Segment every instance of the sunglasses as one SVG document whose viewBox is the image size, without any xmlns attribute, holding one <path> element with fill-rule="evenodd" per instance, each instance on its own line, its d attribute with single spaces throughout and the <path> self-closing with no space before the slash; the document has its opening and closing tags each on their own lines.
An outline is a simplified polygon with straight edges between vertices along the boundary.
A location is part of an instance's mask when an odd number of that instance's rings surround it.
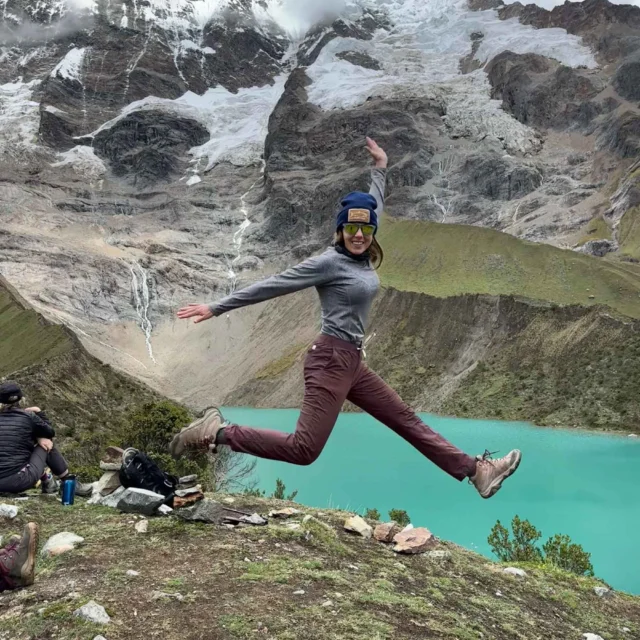
<svg viewBox="0 0 640 640">
<path fill-rule="evenodd" d="M 344 232 L 351 236 L 355 236 L 360 229 L 364 236 L 372 236 L 374 233 L 376 228 L 375 225 L 369 224 L 358 224 L 348 223 L 343 226 Z"/>
</svg>

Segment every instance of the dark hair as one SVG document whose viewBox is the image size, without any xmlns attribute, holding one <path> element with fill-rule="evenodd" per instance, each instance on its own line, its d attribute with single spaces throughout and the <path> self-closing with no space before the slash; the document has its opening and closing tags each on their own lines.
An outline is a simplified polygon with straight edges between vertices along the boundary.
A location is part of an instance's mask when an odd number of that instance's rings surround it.
<svg viewBox="0 0 640 640">
<path fill-rule="evenodd" d="M 371 245 L 368 250 L 370 255 L 370 261 L 376 270 L 380 268 L 384 258 L 384 251 L 374 235 Z M 344 246 L 344 240 L 343 231 L 341 227 L 334 235 L 334 244 L 338 244 Z"/>
</svg>

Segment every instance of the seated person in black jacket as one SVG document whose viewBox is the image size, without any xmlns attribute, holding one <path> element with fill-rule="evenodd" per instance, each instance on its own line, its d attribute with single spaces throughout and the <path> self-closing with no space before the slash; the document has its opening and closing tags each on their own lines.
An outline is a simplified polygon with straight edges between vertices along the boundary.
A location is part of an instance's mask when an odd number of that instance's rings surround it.
<svg viewBox="0 0 640 640">
<path fill-rule="evenodd" d="M 36 407 L 24 410 L 19 407 L 24 394 L 15 382 L 0 383 L 0 493 L 20 493 L 35 486 L 42 479 L 42 490 L 46 493 L 55 493 L 59 485 L 50 474 L 44 472 L 48 466 L 54 475 L 61 479 L 69 475 L 68 465 L 53 443 L 55 431 L 45 414 Z M 76 486 L 76 494 L 83 496 L 91 495 L 92 487 L 78 482 Z"/>
</svg>

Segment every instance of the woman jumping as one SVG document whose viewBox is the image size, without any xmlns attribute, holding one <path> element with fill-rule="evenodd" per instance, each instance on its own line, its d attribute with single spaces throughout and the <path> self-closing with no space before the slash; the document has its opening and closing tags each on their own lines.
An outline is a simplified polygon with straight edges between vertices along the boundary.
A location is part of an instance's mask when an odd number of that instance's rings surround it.
<svg viewBox="0 0 640 640">
<path fill-rule="evenodd" d="M 503 481 L 515 472 L 521 460 L 521 451 L 514 450 L 504 457 L 492 461 L 489 452 L 473 458 L 458 449 L 424 423 L 379 376 L 369 369 L 362 358 L 365 327 L 372 302 L 379 288 L 379 278 L 375 270 L 383 260 L 383 252 L 375 237 L 378 227 L 378 214 L 383 212 L 387 162 L 387 154 L 372 140 L 367 137 L 367 148 L 375 162 L 370 193 L 353 192 L 344 197 L 337 217 L 334 244 L 322 254 L 311 258 L 279 274 L 235 292 L 214 304 L 191 304 L 177 312 L 180 319 L 196 318 L 193 322 L 198 323 L 239 308 L 312 287 L 318 291 L 322 310 L 321 334 L 309 349 L 304 364 L 305 393 L 301 412 L 294 434 L 245 427 L 225 422 L 219 410 L 212 407 L 174 437 L 170 445 L 171 454 L 177 458 L 188 450 L 215 450 L 217 445 L 229 445 L 233 451 L 306 466 L 315 461 L 323 449 L 336 422 L 344 402 L 348 400 L 393 430 L 444 471 L 459 481 L 468 478 L 483 498 L 490 498 L 500 489 Z"/>
</svg>

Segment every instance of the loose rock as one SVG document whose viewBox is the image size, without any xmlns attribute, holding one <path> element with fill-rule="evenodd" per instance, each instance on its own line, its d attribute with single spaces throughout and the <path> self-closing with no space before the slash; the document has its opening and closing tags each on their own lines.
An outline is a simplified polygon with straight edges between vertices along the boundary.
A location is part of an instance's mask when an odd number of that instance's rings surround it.
<svg viewBox="0 0 640 640">
<path fill-rule="evenodd" d="M 599 597 L 611 596 L 611 590 L 608 588 L 600 586 L 596 586 L 595 588 L 594 586 L 594 593 Z"/>
<path fill-rule="evenodd" d="M 344 525 L 344 529 L 350 532 L 358 534 L 367 539 L 371 538 L 373 534 L 373 528 L 360 516 L 352 516 L 345 521 Z"/>
<path fill-rule="evenodd" d="M 203 493 L 199 491 L 194 492 L 190 493 L 183 497 L 178 495 L 179 492 L 176 492 L 176 496 L 173 501 L 173 509 L 180 509 L 194 504 L 204 499 L 205 497 Z M 191 489 L 186 491 L 192 491 Z"/>
<path fill-rule="evenodd" d="M 297 595 L 300 596 L 305 594 L 305 591 L 303 590 L 298 590 L 294 592 L 293 591 L 293 595 Z"/>
<path fill-rule="evenodd" d="M 103 607 L 92 600 L 72 613 L 75 616 L 91 622 L 98 624 L 108 624 L 111 620 L 104 607 Z"/>
<path fill-rule="evenodd" d="M 144 534 L 148 532 L 149 521 L 147 520 L 141 520 L 135 524 L 135 529 L 137 533 Z"/>
<path fill-rule="evenodd" d="M 327 608 L 333 606 L 333 602 L 330 600 L 325 600 L 327 601 L 323 602 L 321 606 L 325 608 Z"/>
<path fill-rule="evenodd" d="M 170 514 L 174 511 L 173 510 L 172 508 L 165 504 L 159 506 L 157 510 L 157 514 L 165 516 Z"/>
<path fill-rule="evenodd" d="M 300 510 L 293 508 L 289 507 L 283 509 L 271 511 L 268 515 L 273 518 L 282 519 L 288 518 L 301 513 Z"/>
<path fill-rule="evenodd" d="M 49 538 L 42 549 L 41 553 L 43 557 L 50 557 L 60 555 L 74 549 L 79 544 L 84 542 L 85 539 L 71 532 L 62 532 Z"/>
<path fill-rule="evenodd" d="M 118 487 L 114 492 L 107 496 L 102 496 L 98 493 L 94 492 L 91 498 L 89 499 L 88 504 L 96 504 L 112 508 L 116 508 L 121 498 L 126 490 L 124 487 Z"/>
<path fill-rule="evenodd" d="M 219 503 L 210 499 L 205 499 L 198 502 L 193 506 L 181 509 L 176 511 L 176 515 L 180 518 L 187 521 L 195 521 L 213 524 L 221 524 L 224 519 L 224 507 Z"/>
<path fill-rule="evenodd" d="M 502 570 L 504 571 L 504 572 L 512 575 L 522 577 L 526 577 L 527 573 L 523 570 L 519 568 L 513 567 L 508 567 Z"/>
<path fill-rule="evenodd" d="M 222 502 L 228 505 L 231 505 L 235 503 L 235 499 L 231 497 L 225 497 L 227 498 L 223 498 Z"/>
<path fill-rule="evenodd" d="M 4 504 L 0 504 L 0 518 L 14 519 L 18 513 L 18 507 L 12 505 Z"/>
<path fill-rule="evenodd" d="M 99 635 L 93 638 L 95 639 L 92 640 L 108 640 L 104 637 L 105 636 Z"/>
<path fill-rule="evenodd" d="M 106 471 L 94 485 L 93 494 L 97 493 L 101 495 L 108 495 L 114 492 L 121 485 L 118 471 Z"/>
<path fill-rule="evenodd" d="M 133 570 L 127 570 L 126 574 L 127 576 L 136 577 L 140 575 L 141 574 L 137 571 Z"/>
<path fill-rule="evenodd" d="M 426 528 L 419 527 L 409 530 L 405 530 L 397 534 L 393 540 L 396 544 L 392 551 L 399 553 L 412 554 L 422 553 L 436 544 L 435 536 Z"/>
<path fill-rule="evenodd" d="M 401 527 L 395 522 L 394 521 L 382 524 L 376 526 L 373 534 L 375 539 L 381 542 L 388 543 L 392 542 L 394 537 L 401 531 Z"/>
<path fill-rule="evenodd" d="M 604 640 L 602 637 L 596 634 L 590 633 L 586 633 L 582 636 L 584 640 Z"/>
<path fill-rule="evenodd" d="M 164 503 L 166 497 L 156 493 L 142 489 L 134 488 L 127 488 L 121 496 L 117 504 L 117 509 L 126 513 L 140 513 L 144 515 L 152 515 L 159 506 Z"/>
<path fill-rule="evenodd" d="M 185 498 L 192 495 L 198 494 L 202 494 L 202 488 L 200 484 L 184 489 L 180 489 L 175 491 L 175 495 L 181 498 Z"/>
<path fill-rule="evenodd" d="M 184 596 L 179 593 L 165 593 L 167 592 L 154 591 L 152 594 L 152 600 L 167 599 L 175 599 L 180 601 L 184 600 Z"/>
</svg>

